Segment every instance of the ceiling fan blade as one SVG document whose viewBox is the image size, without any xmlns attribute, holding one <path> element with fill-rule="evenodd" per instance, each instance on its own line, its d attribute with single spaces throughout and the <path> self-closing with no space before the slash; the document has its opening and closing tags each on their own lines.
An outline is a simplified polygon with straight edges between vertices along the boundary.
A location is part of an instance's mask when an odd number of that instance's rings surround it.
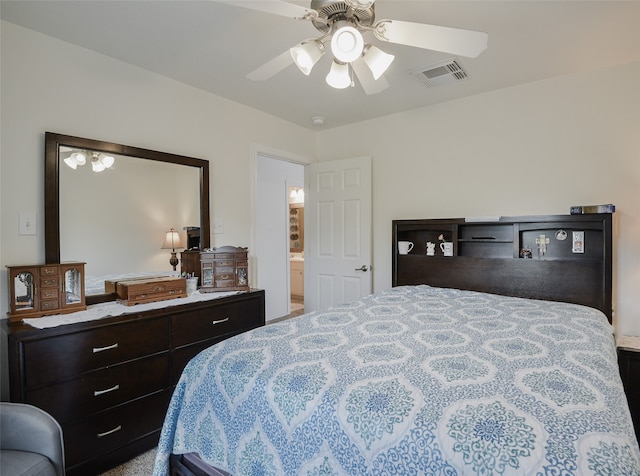
<svg viewBox="0 0 640 476">
<path fill-rule="evenodd" d="M 453 54 L 466 57 L 475 58 L 487 47 L 488 37 L 487 33 L 441 26 L 394 20 L 382 20 L 376 23 L 374 34 L 380 40 Z"/>
<path fill-rule="evenodd" d="M 297 19 L 310 19 L 315 18 L 319 15 L 315 10 L 286 2 L 278 0 L 244 0 L 240 1 L 222 0 L 213 0 L 235 6 L 264 12 L 279 15 L 290 18 Z"/>
<path fill-rule="evenodd" d="M 247 75 L 248 79 L 257 81 L 269 79 L 293 63 L 293 59 L 288 49 L 286 51 L 269 61 Z"/>
<path fill-rule="evenodd" d="M 375 80 L 371 72 L 365 63 L 362 57 L 361 57 L 351 63 L 353 69 L 357 78 L 366 94 L 371 95 L 379 93 L 387 88 L 388 84 L 386 80 L 383 76 Z"/>
</svg>

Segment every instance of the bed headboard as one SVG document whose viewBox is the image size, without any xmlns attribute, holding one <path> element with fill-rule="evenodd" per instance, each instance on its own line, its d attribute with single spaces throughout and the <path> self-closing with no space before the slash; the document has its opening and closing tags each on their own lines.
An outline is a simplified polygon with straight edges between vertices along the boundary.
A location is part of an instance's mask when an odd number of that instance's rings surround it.
<svg viewBox="0 0 640 476">
<path fill-rule="evenodd" d="M 589 306 L 601 310 L 612 322 L 612 214 L 586 214 L 582 215 L 563 215 L 404 220 L 394 220 L 392 234 L 392 286 L 423 284 L 492 293 L 511 296 L 567 302 Z M 453 256 L 443 256 L 439 237 L 453 244 Z M 410 241 L 414 246 L 408 254 L 398 254 L 398 241 Z M 435 256 L 427 256 L 427 242 L 435 243 Z"/>
</svg>

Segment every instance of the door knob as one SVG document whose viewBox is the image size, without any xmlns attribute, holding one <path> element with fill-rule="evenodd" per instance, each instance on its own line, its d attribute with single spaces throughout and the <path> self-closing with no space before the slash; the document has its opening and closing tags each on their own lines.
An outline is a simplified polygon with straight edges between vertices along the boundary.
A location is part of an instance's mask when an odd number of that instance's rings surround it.
<svg viewBox="0 0 640 476">
<path fill-rule="evenodd" d="M 356 268 L 355 271 L 361 271 L 366 272 L 368 269 L 367 265 L 363 265 L 359 268 Z"/>
</svg>

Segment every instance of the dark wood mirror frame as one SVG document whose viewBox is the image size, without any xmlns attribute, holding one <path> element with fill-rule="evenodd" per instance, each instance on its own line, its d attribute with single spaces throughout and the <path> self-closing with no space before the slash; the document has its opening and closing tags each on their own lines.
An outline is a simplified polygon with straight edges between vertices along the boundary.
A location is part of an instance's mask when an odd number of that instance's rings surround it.
<svg viewBox="0 0 640 476">
<path fill-rule="evenodd" d="M 45 139 L 45 242 L 45 259 L 47 264 L 60 263 L 60 205 L 59 188 L 60 146 L 112 153 L 118 155 L 169 163 L 199 168 L 200 174 L 200 242 L 203 249 L 210 247 L 209 186 L 209 162 L 205 160 L 108 142 L 77 137 L 50 132 L 45 132 Z M 115 300 L 115 294 L 97 294 L 86 296 L 87 305 Z"/>
</svg>

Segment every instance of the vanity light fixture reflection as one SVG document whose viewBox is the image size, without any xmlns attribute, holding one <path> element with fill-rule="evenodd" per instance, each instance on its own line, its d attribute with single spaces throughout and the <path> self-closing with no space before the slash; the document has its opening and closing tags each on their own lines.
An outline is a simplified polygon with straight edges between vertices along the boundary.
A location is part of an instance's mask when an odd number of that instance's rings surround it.
<svg viewBox="0 0 640 476">
<path fill-rule="evenodd" d="M 291 187 L 290 190 L 289 203 L 304 203 L 304 189 L 300 187 Z"/>
<path fill-rule="evenodd" d="M 178 257 L 177 259 L 175 248 L 183 248 L 180 237 L 179 233 L 172 227 L 166 234 L 164 242 L 161 249 L 172 249 L 170 263 L 173 268 L 173 271 L 176 271 L 176 268 L 179 262 Z"/>
</svg>

